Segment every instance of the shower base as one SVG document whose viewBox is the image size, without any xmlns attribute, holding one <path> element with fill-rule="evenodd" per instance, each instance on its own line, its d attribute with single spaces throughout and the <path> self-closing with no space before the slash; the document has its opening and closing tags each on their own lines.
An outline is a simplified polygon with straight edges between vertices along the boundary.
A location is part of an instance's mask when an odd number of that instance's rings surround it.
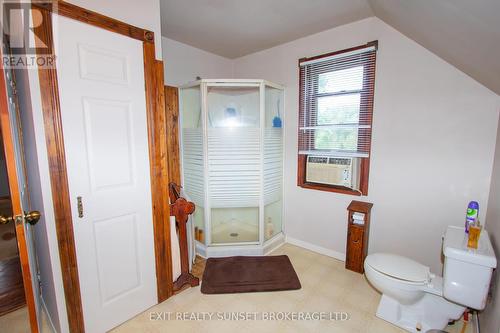
<svg viewBox="0 0 500 333">
<path fill-rule="evenodd" d="M 244 256 L 254 256 L 265 255 L 271 252 L 285 243 L 285 237 L 283 233 L 279 233 L 262 244 L 256 243 L 232 243 L 205 245 L 197 241 L 196 244 L 196 253 L 202 257 L 206 258 L 215 257 L 222 257 L 243 255 Z"/>
<path fill-rule="evenodd" d="M 258 229 L 258 225 L 254 225 L 247 223 L 241 223 L 236 226 L 230 225 L 226 223 L 215 226 L 212 231 L 212 238 L 211 240 L 213 244 L 222 245 L 226 244 L 231 243 L 251 242 L 258 243 L 259 236 Z"/>
</svg>

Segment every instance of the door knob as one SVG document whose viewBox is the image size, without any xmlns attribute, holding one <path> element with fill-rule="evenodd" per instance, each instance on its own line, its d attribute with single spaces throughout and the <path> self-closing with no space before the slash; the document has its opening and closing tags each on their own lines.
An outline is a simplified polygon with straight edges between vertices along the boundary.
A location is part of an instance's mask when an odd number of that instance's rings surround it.
<svg viewBox="0 0 500 333">
<path fill-rule="evenodd" d="M 39 220 L 42 214 L 38 211 L 32 211 L 24 214 L 24 218 L 26 223 L 28 223 L 32 225 L 35 225 Z M 17 219 L 22 217 L 19 215 L 15 216 L 6 216 L 0 215 L 0 224 L 6 224 L 15 220 L 17 221 Z"/>
<path fill-rule="evenodd" d="M 41 212 L 35 210 L 28 213 L 25 212 L 25 216 L 24 217 L 26 222 L 32 225 L 35 225 L 39 220 L 41 216 Z"/>
<path fill-rule="evenodd" d="M 14 220 L 12 216 L 8 216 L 8 217 L 1 215 L 0 216 L 0 224 L 6 224 Z"/>
</svg>

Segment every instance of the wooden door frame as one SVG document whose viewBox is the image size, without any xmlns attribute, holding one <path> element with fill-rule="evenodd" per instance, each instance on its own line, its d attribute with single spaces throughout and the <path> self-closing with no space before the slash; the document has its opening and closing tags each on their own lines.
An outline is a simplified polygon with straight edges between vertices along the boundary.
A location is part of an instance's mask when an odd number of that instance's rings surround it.
<svg viewBox="0 0 500 333">
<path fill-rule="evenodd" d="M 9 188 L 11 194 L 10 197 L 12 205 L 12 216 L 21 215 L 24 213 L 21 204 L 21 196 L 19 190 L 18 174 L 16 166 L 15 151 L 10 120 L 9 107 L 6 84 L 5 72 L 2 67 L 2 73 L 0 73 L 0 125 L 6 164 Z M 39 333 L 37 318 L 37 313 L 34 297 L 33 283 L 27 246 L 22 246 L 18 245 L 20 265 L 21 265 L 26 304 L 28 312 L 30 326 L 32 333 Z M 26 236 L 24 232 L 24 223 L 16 221 L 10 222 L 15 224 L 16 235 L 18 244 L 26 244 Z M 3 58 L 3 51 L 0 47 L 0 58 Z"/>
<path fill-rule="evenodd" d="M 168 154 L 167 152 L 169 182 L 173 182 L 181 186 L 181 174 L 180 170 L 181 162 L 180 156 L 179 123 L 179 91 L 178 87 L 165 85 L 165 103 L 166 123 L 168 136 L 167 137 L 167 146 Z"/>
<path fill-rule="evenodd" d="M 56 14 L 141 41 L 143 45 L 146 104 L 152 198 L 155 258 L 158 302 L 162 302 L 173 294 L 172 267 L 172 257 L 171 253 L 168 194 L 168 183 L 167 138 L 165 119 L 163 62 L 155 59 L 154 33 L 63 1 L 55 0 L 57 11 L 42 3 L 32 2 L 32 8 L 40 11 L 43 19 L 42 24 L 35 28 L 35 33 L 46 46 L 53 49 L 54 43 L 52 25 L 52 14 Z M 42 108 L 49 165 L 50 179 L 60 259 L 69 327 L 71 332 L 84 332 L 84 323 L 72 218 L 64 143 L 56 67 L 47 69 L 39 68 L 38 72 L 42 99 Z"/>
</svg>

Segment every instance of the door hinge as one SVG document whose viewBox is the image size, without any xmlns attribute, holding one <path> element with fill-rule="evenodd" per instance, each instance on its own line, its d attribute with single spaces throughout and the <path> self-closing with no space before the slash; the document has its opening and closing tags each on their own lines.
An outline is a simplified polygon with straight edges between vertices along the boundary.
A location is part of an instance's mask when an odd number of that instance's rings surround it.
<svg viewBox="0 0 500 333">
<path fill-rule="evenodd" d="M 42 284 L 41 275 L 39 271 L 38 270 L 36 276 L 39 289 L 39 293 L 41 296 L 42 292 Z"/>
</svg>

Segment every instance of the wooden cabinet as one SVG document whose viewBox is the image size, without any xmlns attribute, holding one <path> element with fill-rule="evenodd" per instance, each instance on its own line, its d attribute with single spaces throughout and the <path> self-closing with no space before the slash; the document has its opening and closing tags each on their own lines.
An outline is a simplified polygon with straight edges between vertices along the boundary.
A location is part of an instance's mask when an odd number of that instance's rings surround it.
<svg viewBox="0 0 500 333">
<path fill-rule="evenodd" d="M 345 268 L 360 273 L 364 273 L 364 260 L 367 254 L 369 234 L 370 216 L 371 209 L 373 205 L 372 203 L 357 201 L 352 201 L 348 207 L 348 227 L 347 234 L 346 255 Z M 354 213 L 359 213 L 364 214 L 363 220 L 361 222 L 353 220 Z"/>
<path fill-rule="evenodd" d="M 347 241 L 347 245 L 346 268 L 356 271 L 362 270 L 363 262 L 364 261 L 363 254 L 363 245 L 364 228 L 354 225 L 353 225 L 348 228 Z"/>
</svg>

